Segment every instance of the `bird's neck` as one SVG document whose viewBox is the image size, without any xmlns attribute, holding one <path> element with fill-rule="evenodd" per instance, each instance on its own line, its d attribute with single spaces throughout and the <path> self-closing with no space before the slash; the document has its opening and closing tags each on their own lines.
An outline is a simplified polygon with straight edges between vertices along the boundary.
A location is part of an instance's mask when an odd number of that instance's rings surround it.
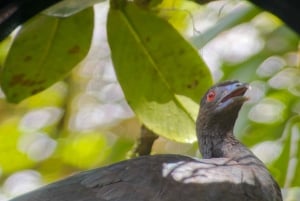
<svg viewBox="0 0 300 201">
<path fill-rule="evenodd" d="M 236 161 L 242 164 L 248 164 L 252 163 L 261 165 L 261 167 L 265 167 L 261 161 L 246 147 L 235 138 L 233 134 L 233 129 L 223 132 L 218 133 L 211 131 L 206 132 L 198 133 L 198 137 L 200 149 L 203 158 L 209 159 L 210 158 L 228 158 Z"/>
<path fill-rule="evenodd" d="M 212 131 L 203 130 L 198 137 L 199 144 L 200 150 L 201 153 L 203 158 L 221 158 L 219 157 L 231 158 L 241 145 L 239 141 L 235 139 L 234 135 L 233 134 L 233 130 L 224 131 L 220 131 L 216 130 Z"/>
<path fill-rule="evenodd" d="M 234 137 L 233 130 L 234 125 L 236 120 L 230 122 L 228 118 L 223 121 L 218 120 L 206 121 L 206 119 L 199 118 L 197 124 L 197 134 L 199 145 L 200 151 L 203 158 L 222 158 L 220 157 L 229 158 L 240 158 L 246 156 L 244 155 L 252 154 L 252 152 L 242 144 Z M 232 119 L 236 119 L 235 115 Z"/>
</svg>

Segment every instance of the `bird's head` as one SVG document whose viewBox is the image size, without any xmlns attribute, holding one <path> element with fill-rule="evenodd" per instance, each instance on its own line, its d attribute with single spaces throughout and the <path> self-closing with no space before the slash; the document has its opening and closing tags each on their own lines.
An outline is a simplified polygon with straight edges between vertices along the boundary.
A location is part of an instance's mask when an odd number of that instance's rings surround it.
<svg viewBox="0 0 300 201">
<path fill-rule="evenodd" d="M 200 104 L 200 110 L 197 122 L 197 126 L 202 128 L 198 128 L 203 130 L 203 127 L 208 127 L 213 126 L 215 127 L 219 125 L 224 127 L 221 129 L 232 129 L 229 127 L 233 127 L 239 111 L 243 104 L 248 98 L 244 96 L 245 93 L 249 87 L 249 85 L 245 83 L 242 83 L 238 81 L 228 81 L 219 83 L 211 87 L 206 93 L 203 97 Z"/>
</svg>

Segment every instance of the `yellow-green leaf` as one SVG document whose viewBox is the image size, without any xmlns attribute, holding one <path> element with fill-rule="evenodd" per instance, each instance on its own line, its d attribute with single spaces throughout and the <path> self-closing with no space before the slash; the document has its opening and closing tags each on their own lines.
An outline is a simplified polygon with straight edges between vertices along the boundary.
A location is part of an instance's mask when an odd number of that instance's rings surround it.
<svg viewBox="0 0 300 201">
<path fill-rule="evenodd" d="M 64 78 L 76 64 L 82 60 L 89 50 L 93 29 L 93 9 L 88 9 L 68 18 L 58 18 L 41 15 L 37 16 L 24 25 L 16 37 L 9 52 L 1 73 L 1 85 L 6 95 L 8 101 L 13 102 L 18 102 L 32 95 L 37 93 L 50 86 L 54 83 Z"/>
<path fill-rule="evenodd" d="M 112 53 L 112 58 L 118 79 L 122 87 L 128 102 L 139 118 L 146 126 L 160 135 L 177 141 L 186 142 L 191 142 L 195 140 L 195 121 L 198 110 L 198 103 L 201 96 L 211 83 L 211 76 L 208 69 L 194 48 L 167 22 L 150 12 L 142 9 L 131 3 L 122 4 L 122 1 L 119 5 L 112 5 L 108 15 L 107 29 L 108 33 L 108 39 Z"/>
</svg>

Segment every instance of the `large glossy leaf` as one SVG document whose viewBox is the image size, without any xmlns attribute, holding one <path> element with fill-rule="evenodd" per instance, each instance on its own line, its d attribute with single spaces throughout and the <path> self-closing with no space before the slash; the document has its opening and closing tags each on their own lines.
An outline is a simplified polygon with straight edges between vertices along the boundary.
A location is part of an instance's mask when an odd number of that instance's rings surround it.
<svg viewBox="0 0 300 201">
<path fill-rule="evenodd" d="M 128 3 L 120 7 L 111 7 L 108 16 L 107 28 L 108 34 L 108 39 L 112 53 L 112 58 L 118 79 L 122 87 L 128 102 L 139 118 L 148 128 L 161 135 L 177 141 L 187 142 L 191 142 L 195 140 L 195 121 L 198 111 L 198 103 L 201 96 L 211 83 L 211 77 L 209 71 L 197 52 L 172 26 L 162 19 L 156 16 L 152 13 L 137 7 L 132 3 Z"/>
<path fill-rule="evenodd" d="M 9 52 L 1 73 L 1 86 L 5 93 L 8 101 L 13 102 L 18 102 L 25 98 L 37 93 L 48 87 L 59 80 L 63 79 L 66 75 L 77 63 L 81 61 L 88 52 L 93 31 L 93 9 L 88 9 L 68 18 L 56 18 L 43 15 L 39 15 L 24 25 L 16 37 Z"/>
</svg>

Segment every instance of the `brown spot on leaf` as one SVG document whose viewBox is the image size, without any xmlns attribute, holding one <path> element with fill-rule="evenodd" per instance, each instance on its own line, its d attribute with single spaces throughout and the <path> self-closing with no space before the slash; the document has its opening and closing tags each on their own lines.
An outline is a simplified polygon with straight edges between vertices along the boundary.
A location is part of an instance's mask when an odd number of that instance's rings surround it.
<svg viewBox="0 0 300 201">
<path fill-rule="evenodd" d="M 32 95 L 36 94 L 44 90 L 46 88 L 40 87 L 35 89 L 34 88 L 31 92 L 31 96 Z"/>
<path fill-rule="evenodd" d="M 199 83 L 198 80 L 193 80 L 192 83 L 188 84 L 187 87 L 187 88 L 192 89 L 198 86 Z"/>
<path fill-rule="evenodd" d="M 13 85 L 16 83 L 17 83 L 24 78 L 24 74 L 15 74 L 10 81 L 11 82 L 8 84 Z"/>
<path fill-rule="evenodd" d="M 70 54 L 78 54 L 80 51 L 80 46 L 76 45 L 75 45 L 69 49 L 68 52 Z"/>
<path fill-rule="evenodd" d="M 28 56 L 25 56 L 23 60 L 25 61 L 23 62 L 28 62 L 32 60 L 32 56 L 26 55 Z"/>
<path fill-rule="evenodd" d="M 150 42 L 151 39 L 148 35 L 145 39 L 146 42 Z"/>
<path fill-rule="evenodd" d="M 183 55 L 185 52 L 185 50 L 181 48 L 180 48 L 178 52 L 179 55 Z"/>
<path fill-rule="evenodd" d="M 40 85 L 44 83 L 44 80 L 32 80 L 28 78 L 23 74 L 17 74 L 13 76 L 9 83 L 11 85 L 16 85 L 27 86 Z"/>
</svg>

